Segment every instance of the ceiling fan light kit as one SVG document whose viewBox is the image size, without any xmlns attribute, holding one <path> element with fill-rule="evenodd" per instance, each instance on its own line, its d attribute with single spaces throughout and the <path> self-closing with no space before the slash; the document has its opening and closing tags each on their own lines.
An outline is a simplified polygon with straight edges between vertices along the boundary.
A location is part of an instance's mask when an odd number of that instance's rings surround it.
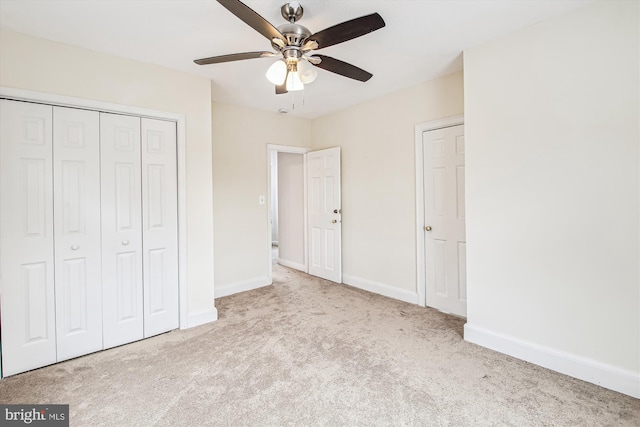
<svg viewBox="0 0 640 427">
<path fill-rule="evenodd" d="M 284 84 L 287 76 L 287 66 L 283 60 L 278 60 L 272 64 L 266 72 L 266 76 L 269 81 L 275 85 L 280 85 Z"/>
<path fill-rule="evenodd" d="M 276 86 L 276 95 L 304 89 L 304 85 L 312 83 L 317 78 L 317 72 L 313 66 L 356 80 L 365 82 L 372 77 L 371 73 L 345 62 L 324 55 L 314 54 L 314 50 L 324 48 L 362 36 L 386 26 L 380 14 L 375 13 L 350 20 L 333 26 L 316 33 L 297 23 L 303 16 L 303 7 L 297 2 L 288 2 L 281 7 L 281 14 L 288 23 L 275 27 L 246 5 L 238 0 L 216 0 L 224 7 L 269 40 L 275 52 L 249 52 L 224 55 L 194 60 L 197 65 L 204 65 L 248 59 L 271 57 L 280 58 L 267 69 L 266 76 L 269 81 Z"/>
<path fill-rule="evenodd" d="M 278 60 L 270 66 L 266 73 L 267 79 L 276 86 L 282 85 L 286 83 L 286 91 L 295 91 L 304 89 L 304 84 L 308 84 L 314 81 L 317 76 L 317 72 L 307 66 L 305 66 L 303 61 L 298 61 L 294 58 L 288 58 L 286 61 L 282 60 Z"/>
<path fill-rule="evenodd" d="M 304 85 L 300 78 L 299 74 L 297 70 L 297 61 L 289 63 L 287 67 L 288 73 L 286 79 L 286 91 L 298 91 L 304 89 Z"/>
<path fill-rule="evenodd" d="M 298 73 L 303 84 L 309 84 L 316 80 L 318 74 L 314 67 L 311 66 L 308 61 L 298 61 L 297 67 L 298 69 Z"/>
</svg>

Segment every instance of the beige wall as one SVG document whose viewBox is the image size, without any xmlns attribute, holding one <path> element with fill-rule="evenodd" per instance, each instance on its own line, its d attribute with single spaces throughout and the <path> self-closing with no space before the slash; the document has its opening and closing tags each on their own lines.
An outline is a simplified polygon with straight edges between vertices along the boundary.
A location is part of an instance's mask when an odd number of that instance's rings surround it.
<svg viewBox="0 0 640 427">
<path fill-rule="evenodd" d="M 370 287 L 389 288 L 391 296 L 397 288 L 403 295 L 416 294 L 415 150 L 415 124 L 463 113 L 463 74 L 459 72 L 314 120 L 312 124 L 312 148 L 317 149 L 340 146 L 342 151 L 343 274 L 345 283 Z"/>
<path fill-rule="evenodd" d="M 597 3 L 465 51 L 465 111 L 467 171 L 468 325 L 476 342 L 540 363 L 551 359 L 551 367 L 597 383 L 640 397 L 639 151 L 639 2 L 607 2 Z"/>
<path fill-rule="evenodd" d="M 187 271 L 188 315 L 203 318 L 214 310 L 213 277 L 212 257 L 213 247 L 210 84 L 208 80 L 168 69 L 3 30 L 0 34 L 0 86 L 30 90 L 182 114 L 186 116 L 187 220 Z"/>
<path fill-rule="evenodd" d="M 270 230 L 268 219 L 269 204 L 258 205 L 258 197 L 269 194 L 267 170 L 267 144 L 310 147 L 310 121 L 279 114 L 214 103 L 212 107 L 213 113 L 212 133 L 213 137 L 214 207 L 215 227 L 215 249 L 214 256 L 216 289 L 225 289 L 225 294 L 233 289 L 241 290 L 265 284 L 269 274 L 269 261 Z"/>
</svg>

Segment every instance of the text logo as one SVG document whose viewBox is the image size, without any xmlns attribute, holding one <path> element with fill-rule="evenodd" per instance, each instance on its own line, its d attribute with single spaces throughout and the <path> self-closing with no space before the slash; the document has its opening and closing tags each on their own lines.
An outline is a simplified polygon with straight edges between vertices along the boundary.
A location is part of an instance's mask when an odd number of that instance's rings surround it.
<svg viewBox="0 0 640 427">
<path fill-rule="evenodd" d="M 34 405 L 30 404 L 10 405 L 4 405 L 0 404 L 0 421 L 2 426 L 26 426 L 49 427 L 69 427 L 69 405 L 51 404 L 53 405 Z"/>
</svg>

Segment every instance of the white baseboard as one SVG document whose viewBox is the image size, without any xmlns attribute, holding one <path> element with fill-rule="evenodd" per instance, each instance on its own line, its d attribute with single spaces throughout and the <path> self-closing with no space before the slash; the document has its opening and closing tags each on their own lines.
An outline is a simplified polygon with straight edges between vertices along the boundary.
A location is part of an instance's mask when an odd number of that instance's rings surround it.
<svg viewBox="0 0 640 427">
<path fill-rule="evenodd" d="M 640 399 L 640 374 L 625 370 L 573 354 L 556 350 L 504 335 L 467 323 L 464 327 L 464 340 L 530 362 L 548 369 L 628 395 Z"/>
<path fill-rule="evenodd" d="M 413 292 L 398 288 L 385 284 L 353 276 L 343 274 L 342 279 L 343 283 L 357 288 L 388 297 L 413 304 L 418 304 L 418 297 L 417 292 Z"/>
<path fill-rule="evenodd" d="M 180 329 L 185 329 L 194 327 L 198 326 L 218 320 L 218 313 L 217 308 L 213 307 L 213 309 L 192 314 L 189 314 L 187 318 L 187 323 L 186 327 Z"/>
<path fill-rule="evenodd" d="M 270 285 L 271 283 L 268 277 L 259 277 L 261 278 L 256 278 L 215 288 L 214 293 L 216 298 L 227 296 L 241 292 L 251 290 Z"/>
<path fill-rule="evenodd" d="M 284 259 L 280 258 L 278 258 L 277 263 L 286 267 L 287 267 L 302 271 L 302 272 L 306 272 L 305 265 Z"/>
</svg>

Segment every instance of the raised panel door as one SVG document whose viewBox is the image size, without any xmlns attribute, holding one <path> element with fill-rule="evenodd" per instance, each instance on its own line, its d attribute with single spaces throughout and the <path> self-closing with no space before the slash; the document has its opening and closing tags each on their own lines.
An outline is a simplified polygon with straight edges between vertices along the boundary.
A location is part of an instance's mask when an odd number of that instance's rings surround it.
<svg viewBox="0 0 640 427">
<path fill-rule="evenodd" d="M 341 255 L 341 215 L 340 180 L 341 176 L 340 163 L 340 147 L 307 153 L 308 217 L 309 252 L 309 274 L 324 278 L 338 283 L 342 282 Z"/>
<path fill-rule="evenodd" d="M 100 113 L 101 159 L 101 208 L 103 324 L 103 339 L 104 349 L 141 339 L 144 335 L 142 252 L 141 156 L 140 118 L 116 114 Z"/>
<path fill-rule="evenodd" d="M 2 293 L 2 347 L 3 375 L 11 375 L 56 362 L 56 349 L 54 277 L 53 188 L 52 161 L 52 107 L 16 101 L 0 100 L 0 282 Z"/>
<path fill-rule="evenodd" d="M 425 212 L 425 224 L 429 227 L 425 231 L 426 305 L 447 312 L 466 317 L 466 249 L 465 226 L 465 192 L 464 125 L 458 125 L 423 133 Z"/>
<path fill-rule="evenodd" d="M 144 313 L 144 333 L 145 337 L 176 329 L 179 325 L 177 202 L 176 123 L 167 121 L 143 118 L 141 122 L 142 142 L 142 173 L 143 251 Z"/>
<path fill-rule="evenodd" d="M 59 107 L 53 107 L 53 138 L 55 269 L 57 352 L 58 362 L 102 349 L 102 312 L 100 210 L 100 155 L 99 112 Z"/>
</svg>

